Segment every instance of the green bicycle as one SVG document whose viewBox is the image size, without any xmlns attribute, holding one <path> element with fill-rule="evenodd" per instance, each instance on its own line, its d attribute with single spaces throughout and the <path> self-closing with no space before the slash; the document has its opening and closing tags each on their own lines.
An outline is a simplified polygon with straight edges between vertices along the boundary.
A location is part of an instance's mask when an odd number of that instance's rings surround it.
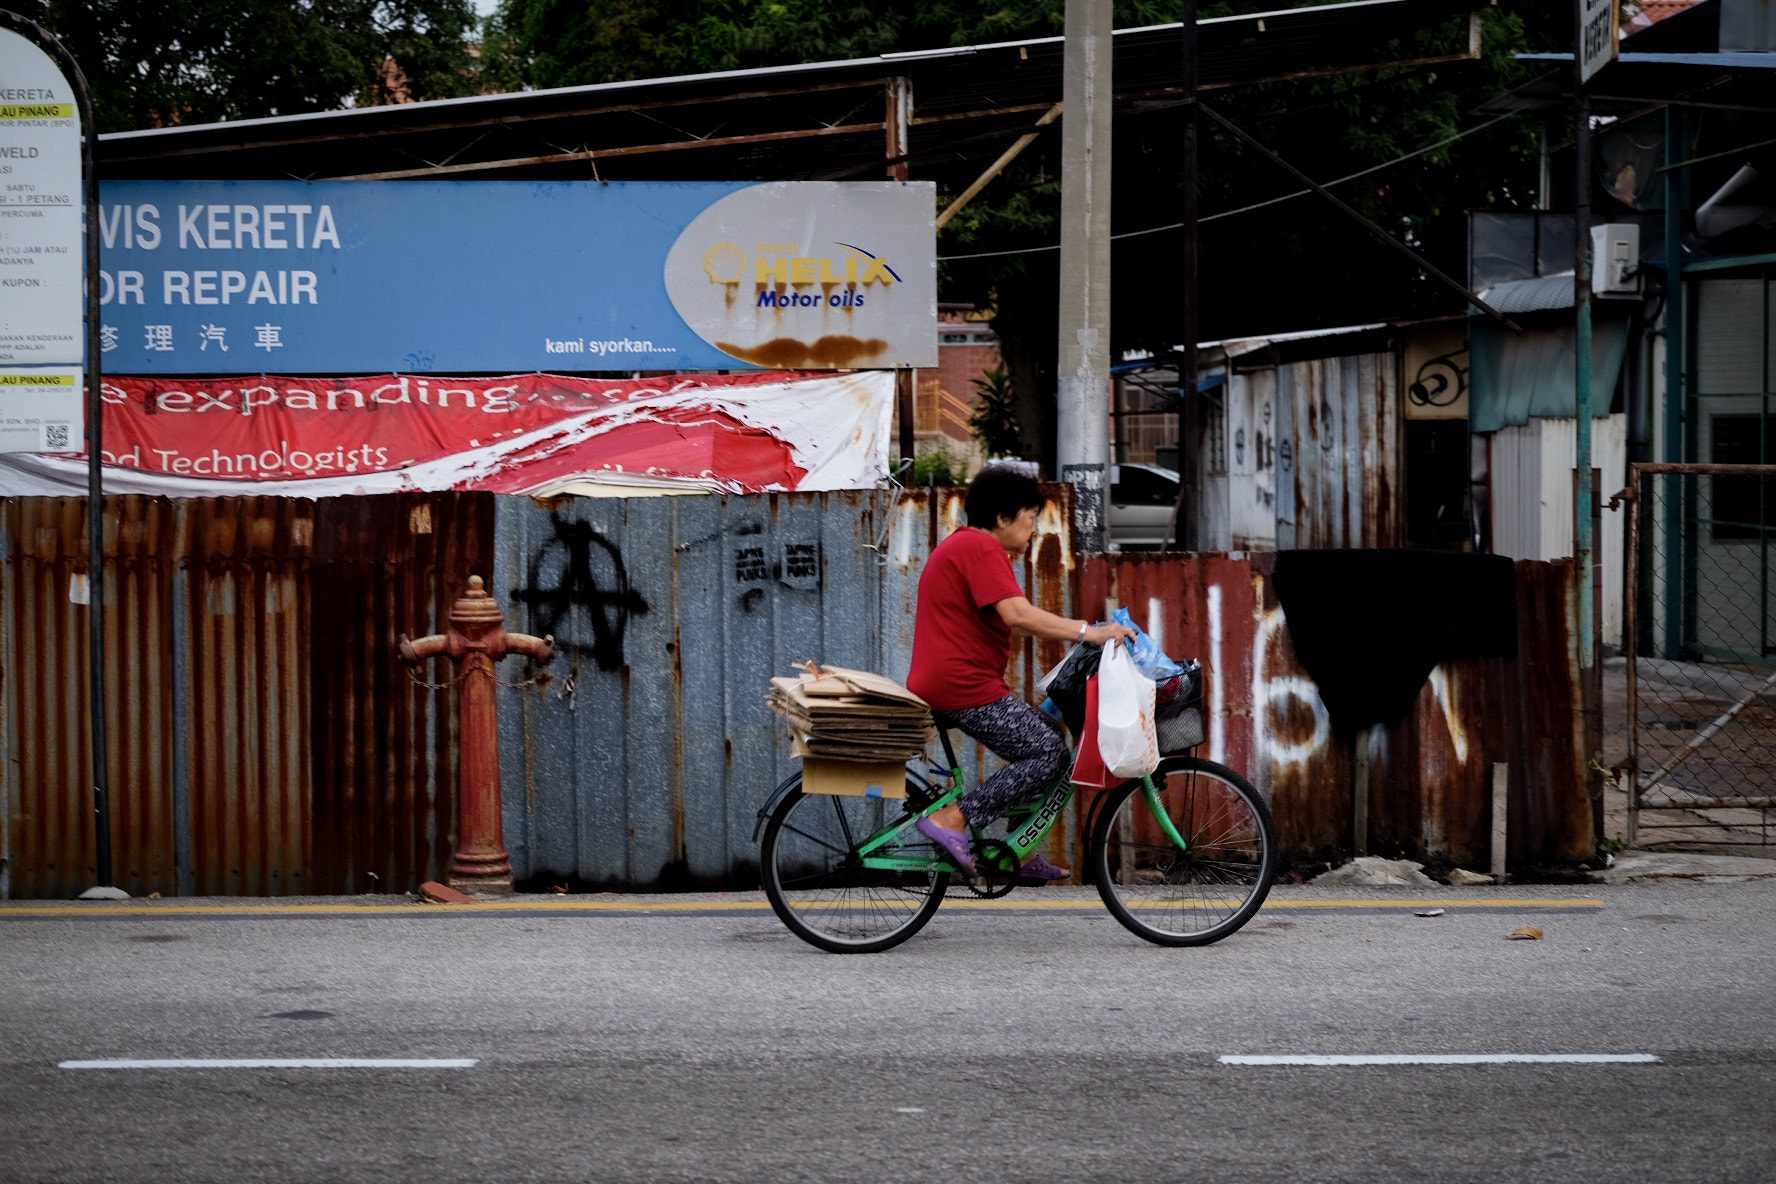
<svg viewBox="0 0 1776 1184">
<path fill-rule="evenodd" d="M 916 934 L 933 916 L 954 879 L 982 898 L 1003 896 L 1018 886 L 1018 868 L 1063 814 L 1077 787 L 1064 776 L 1033 804 L 1010 814 L 1003 839 L 972 832 L 976 874 L 971 877 L 914 826 L 918 817 L 945 807 L 966 792 L 963 776 L 947 731 L 939 735 L 948 765 L 948 782 L 934 785 L 909 769 L 904 800 L 803 793 L 799 772 L 781 784 L 759 812 L 755 836 L 762 830 L 760 875 L 774 912 L 794 934 L 818 948 L 839 954 L 888 950 Z M 1100 792 L 1088 825 L 1087 873 L 1113 917 L 1141 938 L 1166 946 L 1195 946 L 1216 942 L 1241 928 L 1262 906 L 1277 869 L 1276 830 L 1267 804 L 1241 775 L 1218 763 L 1188 755 L 1168 755 L 1152 775 Z"/>
</svg>

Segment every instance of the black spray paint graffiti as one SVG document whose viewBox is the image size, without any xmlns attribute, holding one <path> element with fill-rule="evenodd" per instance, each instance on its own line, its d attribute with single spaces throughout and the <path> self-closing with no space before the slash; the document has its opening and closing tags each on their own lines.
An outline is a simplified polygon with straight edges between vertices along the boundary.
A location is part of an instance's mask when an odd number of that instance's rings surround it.
<svg viewBox="0 0 1776 1184">
<path fill-rule="evenodd" d="M 781 542 L 776 555 L 768 554 L 761 524 L 747 523 L 738 526 L 733 532 L 737 537 L 733 552 L 733 576 L 735 584 L 741 587 L 738 604 L 745 613 L 755 612 L 765 603 L 766 593 L 763 586 L 773 579 L 789 587 L 801 590 L 817 591 L 821 585 L 822 571 L 819 542 Z"/>
<path fill-rule="evenodd" d="M 1415 379 L 1408 388 L 1408 399 L 1412 404 L 1427 407 L 1443 407 L 1453 405 L 1467 388 L 1467 368 L 1456 360 L 1467 351 L 1459 350 L 1453 353 L 1429 360 L 1422 364 Z"/>
<path fill-rule="evenodd" d="M 513 590 L 513 600 L 530 608 L 532 632 L 554 634 L 558 646 L 577 655 L 589 655 L 601 670 L 618 671 L 624 663 L 624 637 L 630 616 L 648 612 L 648 602 L 630 586 L 620 549 L 586 522 L 565 521 L 552 514 L 554 537 L 534 554 L 529 567 L 529 587 Z M 581 621 L 589 621 L 589 642 Z"/>
</svg>

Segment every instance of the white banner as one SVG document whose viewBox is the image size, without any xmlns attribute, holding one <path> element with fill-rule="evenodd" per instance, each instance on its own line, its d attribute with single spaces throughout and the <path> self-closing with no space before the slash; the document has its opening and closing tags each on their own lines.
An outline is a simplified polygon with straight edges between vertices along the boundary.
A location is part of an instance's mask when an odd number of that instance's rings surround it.
<svg viewBox="0 0 1776 1184">
<path fill-rule="evenodd" d="M 0 451 L 52 451 L 72 448 L 81 435 L 83 403 L 79 368 L 84 364 L 84 314 L 81 152 L 82 136 L 74 90 L 49 55 L 22 35 L 0 29 Z"/>
</svg>

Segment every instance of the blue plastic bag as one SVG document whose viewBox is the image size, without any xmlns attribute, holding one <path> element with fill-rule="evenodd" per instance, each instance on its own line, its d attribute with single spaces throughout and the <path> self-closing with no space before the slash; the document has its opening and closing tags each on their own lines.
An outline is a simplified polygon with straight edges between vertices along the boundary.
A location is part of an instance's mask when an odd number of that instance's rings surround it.
<svg viewBox="0 0 1776 1184">
<path fill-rule="evenodd" d="M 1134 630 L 1136 636 L 1128 647 L 1138 672 L 1157 683 L 1163 683 L 1185 672 L 1185 668 L 1165 654 L 1153 640 L 1134 621 L 1126 608 L 1118 608 L 1112 616 L 1113 622 Z"/>
</svg>

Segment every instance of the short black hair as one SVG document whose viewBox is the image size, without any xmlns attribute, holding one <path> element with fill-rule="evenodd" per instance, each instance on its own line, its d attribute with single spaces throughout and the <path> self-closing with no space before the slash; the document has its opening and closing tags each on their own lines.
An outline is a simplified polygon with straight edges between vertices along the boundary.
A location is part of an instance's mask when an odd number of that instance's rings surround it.
<svg viewBox="0 0 1776 1184">
<path fill-rule="evenodd" d="M 1042 510 L 1047 501 L 1037 481 L 1012 465 L 998 464 L 984 467 L 968 485 L 964 506 L 968 526 L 990 530 L 997 526 L 1001 518 L 1014 519 L 1025 509 Z"/>
</svg>

